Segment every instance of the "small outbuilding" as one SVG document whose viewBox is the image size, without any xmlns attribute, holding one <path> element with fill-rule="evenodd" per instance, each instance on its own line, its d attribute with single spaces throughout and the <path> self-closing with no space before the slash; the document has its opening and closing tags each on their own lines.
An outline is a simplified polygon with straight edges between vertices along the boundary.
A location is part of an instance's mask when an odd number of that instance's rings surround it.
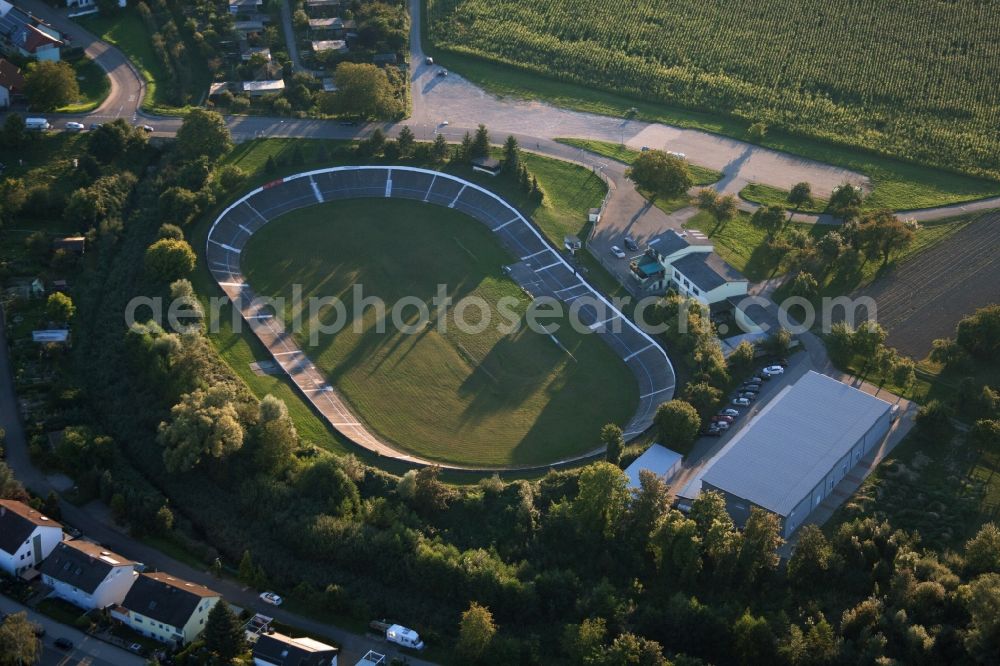
<svg viewBox="0 0 1000 666">
<path fill-rule="evenodd" d="M 654 443 L 624 471 L 629 478 L 629 488 L 634 489 L 640 488 L 640 472 L 644 470 L 652 472 L 664 480 L 668 480 L 680 470 L 683 459 L 682 455 L 659 444 Z"/>
<path fill-rule="evenodd" d="M 86 238 L 83 236 L 74 236 L 55 239 L 52 244 L 53 251 L 62 250 L 74 253 L 78 255 L 83 255 L 86 247 Z"/>
<path fill-rule="evenodd" d="M 472 160 L 472 164 L 473 170 L 495 176 L 500 174 L 502 166 L 500 160 L 490 157 L 479 157 Z"/>
</svg>

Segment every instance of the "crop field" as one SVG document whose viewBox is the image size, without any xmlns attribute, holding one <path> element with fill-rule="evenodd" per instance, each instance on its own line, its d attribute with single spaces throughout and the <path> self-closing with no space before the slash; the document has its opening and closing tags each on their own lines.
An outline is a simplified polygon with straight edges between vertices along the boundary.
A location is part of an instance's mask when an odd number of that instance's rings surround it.
<svg viewBox="0 0 1000 666">
<path fill-rule="evenodd" d="M 557 0 L 541 3 L 518 0 L 427 0 L 428 33 L 436 48 L 512 66 L 526 72 L 630 96 L 639 100 L 723 114 L 745 121 L 951 169 L 1000 179 L 1000 60 L 1000 1 L 969 2 L 853 0 L 839 4 L 813 0 L 615 0 L 599 3 L 586 0 Z"/>
<path fill-rule="evenodd" d="M 350 324 L 336 332 L 319 335 L 312 345 L 309 333 L 336 317 L 330 307 L 313 316 L 303 311 L 304 327 L 295 335 L 300 345 L 372 429 L 401 448 L 435 460 L 468 464 L 511 465 L 543 464 L 598 448 L 600 427 L 609 422 L 624 423 L 633 413 L 638 395 L 635 380 L 620 359 L 596 336 L 572 332 L 564 318 L 555 334 L 562 348 L 546 335 L 523 328 L 510 332 L 496 329 L 503 317 L 497 309 L 501 298 L 513 297 L 515 312 L 523 313 L 529 299 L 499 269 L 511 260 L 486 227 L 457 211 L 412 202 L 380 199 L 345 201 L 302 209 L 271 222 L 252 237 L 242 255 L 246 280 L 262 295 L 291 297 L 293 284 L 301 284 L 304 303 L 312 296 L 340 298 Z M 416 333 L 403 332 L 392 320 L 393 304 L 415 297 L 429 306 L 430 321 Z M 483 298 L 492 323 L 481 331 L 462 331 L 457 324 L 458 302 L 467 297 Z M 386 302 L 385 330 L 377 330 L 381 314 L 369 307 L 356 319 L 354 285 L 362 285 L 364 297 L 378 296 Z M 431 302 L 442 284 L 457 305 L 442 316 Z M 484 313 L 476 305 L 466 310 L 465 320 L 477 324 Z M 403 311 L 409 324 L 416 315 L 412 305 Z M 295 315 L 290 307 L 282 314 L 289 325 Z"/>
<path fill-rule="evenodd" d="M 966 221 L 960 229 L 922 251 L 917 261 L 908 261 L 877 279 L 860 294 L 874 298 L 877 306 L 877 319 L 888 331 L 888 343 L 906 354 L 919 359 L 927 355 L 935 338 L 953 337 L 958 320 L 980 307 L 1000 301 L 1000 264 L 997 260 L 997 250 L 1000 246 L 1000 214 L 991 213 Z"/>
</svg>

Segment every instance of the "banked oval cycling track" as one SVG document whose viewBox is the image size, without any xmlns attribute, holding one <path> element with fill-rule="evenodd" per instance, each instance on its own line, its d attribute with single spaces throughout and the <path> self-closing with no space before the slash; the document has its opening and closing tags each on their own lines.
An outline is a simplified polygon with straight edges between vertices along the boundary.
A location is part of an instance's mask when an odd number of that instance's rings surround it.
<svg viewBox="0 0 1000 666">
<path fill-rule="evenodd" d="M 488 470 L 499 469 L 439 463 L 411 455 L 375 435 L 353 412 L 346 401 L 313 364 L 278 318 L 273 318 L 248 285 L 240 268 L 240 255 L 251 235 L 271 220 L 296 209 L 343 199 L 397 197 L 456 209 L 486 225 L 517 261 L 509 266 L 509 275 L 534 297 L 549 296 L 570 305 L 581 296 L 591 296 L 579 303 L 579 320 L 588 326 L 625 361 L 638 383 L 640 399 L 636 412 L 624 429 L 627 439 L 633 439 L 651 426 L 657 406 L 673 396 L 676 375 L 664 350 L 576 273 L 564 258 L 521 213 L 495 194 L 469 181 L 445 173 L 412 167 L 350 166 L 319 169 L 274 180 L 248 193 L 225 209 L 212 224 L 206 244 L 207 265 L 212 275 L 274 359 L 327 422 L 355 444 L 378 454 L 414 464 L 437 464 L 450 469 Z M 533 466 L 538 468 L 585 459 L 601 452 L 597 450 L 576 457 Z"/>
</svg>

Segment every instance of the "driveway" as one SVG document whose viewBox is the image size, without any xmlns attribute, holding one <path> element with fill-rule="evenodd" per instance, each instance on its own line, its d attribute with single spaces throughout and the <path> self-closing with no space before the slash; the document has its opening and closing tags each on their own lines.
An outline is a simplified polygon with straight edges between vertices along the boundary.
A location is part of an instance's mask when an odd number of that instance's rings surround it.
<svg viewBox="0 0 1000 666">
<path fill-rule="evenodd" d="M 32 610 L 5 596 L 0 596 L 0 611 L 9 614 L 26 611 L 30 620 L 44 626 L 46 632 L 42 640 L 43 644 L 42 666 L 51 666 L 69 664 L 87 664 L 93 666 L 142 666 L 146 663 L 145 659 L 115 646 L 92 637 L 72 627 L 65 625 Z M 54 646 L 54 641 L 59 638 L 67 638 L 74 644 L 71 650 L 62 650 Z"/>
</svg>

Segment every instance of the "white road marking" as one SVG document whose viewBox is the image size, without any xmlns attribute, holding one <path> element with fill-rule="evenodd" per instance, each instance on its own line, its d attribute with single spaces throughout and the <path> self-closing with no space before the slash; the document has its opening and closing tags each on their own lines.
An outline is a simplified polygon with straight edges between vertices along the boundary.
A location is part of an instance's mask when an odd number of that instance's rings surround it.
<svg viewBox="0 0 1000 666">
<path fill-rule="evenodd" d="M 501 230 L 512 223 L 520 221 L 520 218 L 516 218 L 504 223 L 497 227 L 492 230 L 495 232 L 497 232 Z"/>
<path fill-rule="evenodd" d="M 521 257 L 521 260 L 524 261 L 545 253 L 551 251 L 549 250 L 551 249 L 547 248 L 540 251 L 527 256 Z"/>
<path fill-rule="evenodd" d="M 597 322 L 593 324 L 588 327 L 590 330 L 595 331 L 599 328 L 613 321 L 619 317 L 618 315 L 615 315 L 603 321 Z"/>
<path fill-rule="evenodd" d="M 674 386 L 670 386 L 646 394 L 641 396 L 640 395 L 640 400 L 644 399 L 663 392 L 671 390 L 675 387 Z"/>
<path fill-rule="evenodd" d="M 562 265 L 562 261 L 558 261 L 539 268 L 534 270 L 536 273 L 542 271 L 552 268 L 556 266 Z"/>
<path fill-rule="evenodd" d="M 624 358 L 624 361 L 627 362 L 636 356 L 646 351 L 655 347 L 655 345 L 651 344 L 646 347 L 630 354 Z"/>
<path fill-rule="evenodd" d="M 459 192 L 448 206 L 450 208 L 454 208 L 458 200 L 464 192 L 467 186 L 463 184 Z"/>
<path fill-rule="evenodd" d="M 241 251 L 226 244 L 218 242 L 213 239 L 208 239 L 213 243 L 229 251 L 230 251 L 240 255 Z"/>
</svg>

